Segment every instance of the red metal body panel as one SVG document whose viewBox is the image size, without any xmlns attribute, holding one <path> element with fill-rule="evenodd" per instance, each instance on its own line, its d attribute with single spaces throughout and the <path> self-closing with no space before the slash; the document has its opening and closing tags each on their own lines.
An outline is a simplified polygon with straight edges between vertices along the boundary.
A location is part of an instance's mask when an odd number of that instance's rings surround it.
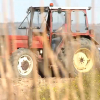
<svg viewBox="0 0 100 100">
<path fill-rule="evenodd" d="M 10 45 L 10 53 L 14 52 L 14 51 L 12 51 L 12 44 L 15 45 L 16 48 L 15 49 L 18 49 L 18 48 L 28 48 L 28 36 L 20 36 L 20 35 L 18 36 L 11 35 L 9 36 L 9 42 L 10 44 L 9 45 Z M 43 48 L 43 39 L 42 39 L 42 36 L 33 36 L 33 43 L 32 43 L 32 47 L 31 48 L 37 48 L 38 49 L 38 48 Z M 12 43 L 12 42 L 14 42 Z M 14 44 L 13 43 L 14 43 Z"/>
</svg>

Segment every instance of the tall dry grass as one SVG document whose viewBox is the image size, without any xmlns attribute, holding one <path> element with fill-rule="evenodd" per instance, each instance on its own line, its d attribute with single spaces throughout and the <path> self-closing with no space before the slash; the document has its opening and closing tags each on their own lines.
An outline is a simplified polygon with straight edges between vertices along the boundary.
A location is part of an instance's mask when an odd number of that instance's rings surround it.
<svg viewBox="0 0 100 100">
<path fill-rule="evenodd" d="M 0 82 L 0 100 L 99 100 L 100 98 L 100 72 L 97 70 L 93 70 L 85 74 L 79 73 L 79 75 L 77 77 L 73 78 L 60 78 L 57 65 L 61 69 L 65 76 L 68 77 L 68 73 L 70 72 L 70 69 L 64 69 L 62 64 L 57 57 L 57 56 L 51 49 L 47 39 L 46 33 L 45 31 L 43 35 L 44 47 L 44 68 L 45 76 L 49 77 L 47 78 L 40 78 L 36 72 L 36 70 L 33 76 L 36 76 L 32 79 L 33 78 L 16 78 L 15 76 L 15 72 L 14 72 L 10 62 L 9 48 L 9 39 L 8 41 L 9 34 L 8 29 L 6 16 L 8 16 L 8 11 L 7 13 L 8 5 L 7 7 L 8 2 L 5 0 L 3 0 L 2 3 L 4 11 L 3 16 L 5 24 L 3 24 L 2 28 L 2 32 L 4 36 L 3 39 L 1 35 L 0 39 L 0 43 L 1 43 L 3 47 L 1 47 L 0 67 L 0 77 L 1 75 Z M 67 37 L 63 36 L 62 35 L 63 39 L 69 39 L 70 42 L 66 41 L 67 49 L 66 47 L 67 51 L 70 47 L 69 53 L 68 51 L 67 54 L 66 59 L 68 59 L 70 60 L 66 62 L 66 66 L 70 66 L 70 65 L 72 62 L 70 56 L 70 55 L 72 51 L 72 37 L 70 33 L 71 32 L 67 32 L 69 33 Z M 56 77 L 50 77 L 51 75 L 50 71 L 49 73 L 48 64 L 49 64 L 48 57 L 54 66 L 52 66 L 53 69 Z M 14 21 L 13 0 L 10 0 L 10 13 L 12 21 Z M 12 32 L 14 36 L 15 35 L 16 35 L 16 32 L 14 23 L 12 23 L 11 26 Z M 15 41 L 13 41 L 13 51 L 16 48 Z M 94 6 L 94 0 L 93 1 L 92 6 Z M 93 10 L 92 16 L 94 16 L 94 12 Z M 69 0 L 66 0 L 70 3 L 67 4 L 71 4 Z M 12 38 L 15 39 L 16 39 L 16 37 L 15 36 Z M 2 60 L 2 55 L 5 58 L 3 59 Z M 94 50 L 91 52 L 94 53 Z M 94 19 L 94 18 L 95 17 L 91 18 Z M 67 26 L 70 27 L 70 26 L 71 25 Z"/>
</svg>

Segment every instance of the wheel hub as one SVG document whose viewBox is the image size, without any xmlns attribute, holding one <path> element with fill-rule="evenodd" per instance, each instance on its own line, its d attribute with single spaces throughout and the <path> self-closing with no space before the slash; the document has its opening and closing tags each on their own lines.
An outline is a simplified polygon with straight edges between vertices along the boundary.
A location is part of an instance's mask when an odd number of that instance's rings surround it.
<svg viewBox="0 0 100 100">
<path fill-rule="evenodd" d="M 83 69 L 86 67 L 88 60 L 87 56 L 82 52 L 77 52 L 79 53 L 76 53 L 74 57 L 75 57 L 75 64 L 79 66 L 78 69 L 82 70 Z"/>
<path fill-rule="evenodd" d="M 21 66 L 23 70 L 27 70 L 29 66 L 29 63 L 27 61 L 23 61 L 21 64 Z"/>
<path fill-rule="evenodd" d="M 31 57 L 32 56 L 27 55 L 23 55 L 18 59 L 18 63 L 17 67 L 19 74 L 25 76 L 31 73 L 31 72 L 33 68 L 33 61 Z"/>
<path fill-rule="evenodd" d="M 80 58 L 80 62 L 83 63 L 84 63 L 84 58 Z"/>
<path fill-rule="evenodd" d="M 74 67 L 80 72 L 87 72 L 92 68 L 93 64 L 92 55 L 91 56 L 91 51 L 85 48 L 82 48 L 78 50 L 77 51 L 74 55 L 73 59 Z"/>
</svg>

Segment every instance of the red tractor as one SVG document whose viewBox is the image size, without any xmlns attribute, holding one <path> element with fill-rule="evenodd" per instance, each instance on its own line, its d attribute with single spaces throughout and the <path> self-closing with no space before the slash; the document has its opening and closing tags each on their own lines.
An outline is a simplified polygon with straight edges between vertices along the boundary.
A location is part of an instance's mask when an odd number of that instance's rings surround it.
<svg viewBox="0 0 100 100">
<path fill-rule="evenodd" d="M 88 10 L 92 9 L 90 7 L 84 8 L 85 7 L 78 8 L 80 7 L 60 7 L 62 8 L 57 7 L 53 7 L 53 5 L 51 2 L 50 7 L 30 7 L 27 11 L 27 15 L 21 24 L 20 23 L 19 29 L 25 29 L 26 31 L 26 35 L 24 36 L 19 35 L 13 36 L 9 36 L 9 47 L 11 47 L 9 51 L 10 51 L 12 67 L 14 68 L 15 73 L 17 77 L 21 76 L 22 77 L 29 77 L 34 71 L 34 70 L 38 69 L 38 71 L 44 78 L 45 74 L 44 75 L 46 66 L 48 70 L 51 70 L 46 73 L 50 73 L 50 74 L 46 76 L 51 76 L 55 75 L 53 71 L 54 64 L 52 62 L 49 57 L 48 48 L 49 48 L 54 52 L 52 53 L 58 56 L 53 60 L 58 59 L 61 63 L 66 74 L 67 72 L 69 76 L 74 77 L 79 73 L 77 72 L 81 72 L 83 73 L 88 72 L 97 64 L 99 56 L 98 58 L 97 56 L 99 55 L 96 46 L 98 43 L 93 39 L 94 35 L 91 29 L 90 31 L 89 28 L 87 14 L 87 10 Z M 61 66 L 58 65 L 57 68 L 62 77 L 63 75 L 63 71 L 61 71 Z M 14 43 L 16 50 L 15 49 L 13 50 L 12 48 Z M 33 67 L 38 65 L 38 68 Z M 40 66 L 44 64 L 45 67 Z M 47 57 L 49 58 L 44 58 Z"/>
</svg>

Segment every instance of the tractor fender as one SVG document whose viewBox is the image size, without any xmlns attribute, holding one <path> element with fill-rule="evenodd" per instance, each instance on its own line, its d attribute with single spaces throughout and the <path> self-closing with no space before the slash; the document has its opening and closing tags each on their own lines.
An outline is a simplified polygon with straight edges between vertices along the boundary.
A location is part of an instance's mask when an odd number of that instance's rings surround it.
<svg viewBox="0 0 100 100">
<path fill-rule="evenodd" d="M 92 37 L 89 38 L 96 44 L 94 45 L 99 45 L 99 43 Z"/>
<path fill-rule="evenodd" d="M 94 38 L 89 36 L 90 37 L 86 37 L 84 38 L 88 38 L 93 41 L 95 45 L 99 45 L 99 44 Z M 63 38 L 62 40 L 58 46 L 57 48 L 62 48 L 64 44 Z"/>
</svg>

